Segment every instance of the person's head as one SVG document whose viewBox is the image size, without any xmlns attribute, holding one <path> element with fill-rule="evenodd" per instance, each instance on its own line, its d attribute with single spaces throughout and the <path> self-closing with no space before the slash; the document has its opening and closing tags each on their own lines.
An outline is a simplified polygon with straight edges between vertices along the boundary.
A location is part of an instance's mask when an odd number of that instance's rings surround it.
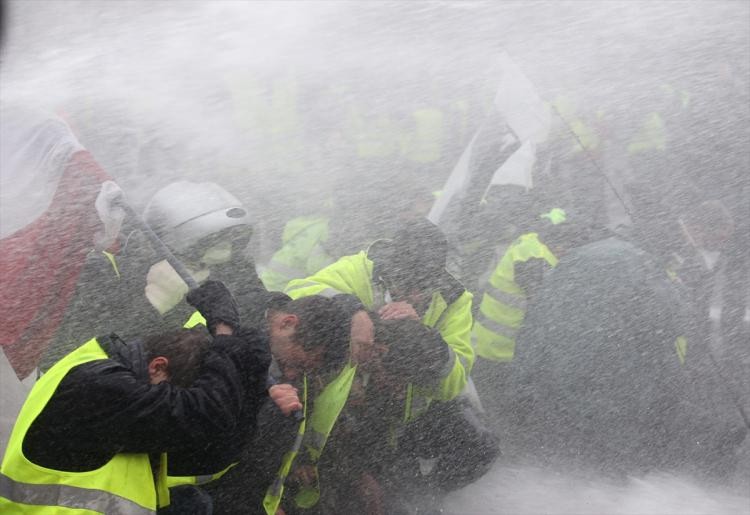
<svg viewBox="0 0 750 515">
<path fill-rule="evenodd" d="M 331 299 L 320 296 L 311 296 L 291 301 L 268 311 L 268 319 L 271 351 L 286 379 L 293 380 L 301 374 L 321 372 L 336 369 L 343 365 L 348 357 L 349 347 L 349 320 L 344 318 Z"/>
<path fill-rule="evenodd" d="M 385 320 L 375 319 L 374 324 L 374 335 L 375 347 L 381 350 L 371 367 L 378 371 L 373 376 L 374 381 L 383 387 L 398 391 L 410 383 L 426 387 L 433 386 L 437 379 L 442 376 L 443 370 L 449 360 L 449 351 L 438 331 L 423 325 L 420 321 L 410 320 Z"/>
<path fill-rule="evenodd" d="M 435 283 L 435 279 L 441 275 L 445 267 L 448 250 L 448 242 L 441 230 L 425 218 L 414 222 L 399 231 L 392 240 L 384 240 L 374 243 L 367 255 L 374 261 L 381 278 L 389 289 L 394 300 L 408 300 L 414 303 L 431 293 Z"/>
<path fill-rule="evenodd" d="M 395 221 L 401 226 L 418 221 L 426 217 L 435 201 L 435 197 L 430 189 L 428 181 L 423 177 L 416 177 L 412 174 L 404 174 L 396 177 L 386 185 L 381 193 L 384 203 L 389 207 L 383 214 L 390 217 L 394 215 Z"/>
<path fill-rule="evenodd" d="M 144 220 L 174 253 L 190 267 L 196 270 L 213 267 L 227 262 L 238 255 L 248 244 L 252 235 L 249 213 L 237 198 L 213 182 L 196 183 L 185 181 L 177 181 L 162 188 L 155 193 L 144 211 Z"/>
<path fill-rule="evenodd" d="M 166 333 L 149 336 L 144 343 L 144 349 L 148 366 L 149 379 L 152 385 L 167 381 L 177 386 L 188 387 L 198 375 L 201 362 L 210 342 L 209 336 L 201 327 L 192 329 L 180 329 Z"/>
</svg>

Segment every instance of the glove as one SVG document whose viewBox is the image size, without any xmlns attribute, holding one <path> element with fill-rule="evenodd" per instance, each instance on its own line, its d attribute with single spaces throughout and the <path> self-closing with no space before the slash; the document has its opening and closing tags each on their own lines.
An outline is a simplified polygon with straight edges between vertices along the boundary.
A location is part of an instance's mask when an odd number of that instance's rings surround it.
<svg viewBox="0 0 750 515">
<path fill-rule="evenodd" d="M 120 231 L 123 221 L 126 215 L 124 209 L 117 204 L 122 199 L 123 193 L 119 186 L 112 181 L 105 181 L 102 185 L 101 189 L 95 201 L 95 207 L 98 215 L 103 225 L 103 230 L 96 236 L 95 247 L 104 250 L 114 244 Z"/>
<path fill-rule="evenodd" d="M 206 320 L 207 327 L 211 334 L 215 336 L 216 325 L 221 322 L 227 324 L 236 332 L 240 326 L 239 308 L 231 293 L 222 282 L 210 280 L 190 291 L 187 296 L 187 303 L 196 308 Z"/>
</svg>

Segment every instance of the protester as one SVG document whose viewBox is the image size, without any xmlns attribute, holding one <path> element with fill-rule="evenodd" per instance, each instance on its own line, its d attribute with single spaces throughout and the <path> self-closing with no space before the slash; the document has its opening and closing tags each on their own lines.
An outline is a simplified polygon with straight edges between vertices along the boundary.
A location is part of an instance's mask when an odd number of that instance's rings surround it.
<svg viewBox="0 0 750 515">
<path fill-rule="evenodd" d="M 304 469 L 317 474 L 316 465 L 326 441 L 346 400 L 357 367 L 350 362 L 349 343 L 352 322 L 331 300 L 317 295 L 307 298 L 271 306 L 267 313 L 268 321 L 267 329 L 274 359 L 272 366 L 273 382 L 290 384 L 295 387 L 302 402 L 301 417 L 283 417 L 268 403 L 259 414 L 259 433 L 246 448 L 239 463 L 223 477 L 207 487 L 215 500 L 216 513 L 235 513 L 244 509 L 251 513 L 276 513 L 277 508 L 291 510 L 296 504 L 295 498 L 301 488 L 306 487 L 313 493 L 318 483 L 301 483 L 302 472 L 292 473 L 304 461 Z M 338 406 L 316 413 L 316 404 L 323 392 L 327 392 L 328 406 Z M 321 424 L 325 427 L 317 438 L 305 437 L 305 446 L 295 445 L 295 439 L 320 429 Z M 320 446 L 318 452 L 307 450 L 314 443 Z M 339 384 L 339 388 L 325 389 L 333 383 Z M 312 507 L 316 502 L 308 501 L 304 503 Z"/>
<path fill-rule="evenodd" d="M 718 474 L 730 469 L 732 448 L 742 441 L 747 429 L 736 412 L 721 407 L 730 400 L 719 390 L 707 364 L 707 349 L 703 341 L 689 339 L 691 314 L 667 275 L 646 253 L 614 237 L 581 246 L 560 259 L 528 307 L 525 322 L 518 335 L 513 374 L 505 408 L 501 413 L 503 446 L 514 458 L 548 465 L 611 474 L 641 474 L 651 471 L 710 470 Z"/>
<path fill-rule="evenodd" d="M 403 228 L 392 240 L 381 240 L 374 243 L 367 252 L 344 257 L 310 277 L 292 281 L 285 291 L 294 299 L 316 294 L 331 296 L 342 293 L 355 295 L 367 309 L 376 309 L 382 319 L 406 319 L 421 320 L 425 325 L 436 328 L 452 351 L 440 385 L 423 394 L 427 397 L 449 400 L 459 395 L 465 386 L 474 361 L 474 352 L 469 340 L 472 323 L 471 306 L 472 295 L 454 278 L 445 269 L 448 245 L 444 235 L 437 227 L 424 219 Z"/>
<path fill-rule="evenodd" d="M 77 343 L 81 334 L 95 335 L 110 331 L 116 332 L 126 339 L 156 328 L 163 330 L 183 326 L 193 311 L 182 301 L 189 287 L 159 252 L 155 250 L 136 220 L 125 219 L 112 253 L 93 252 L 89 254 L 72 300 L 42 365 L 45 370 Z M 198 183 L 179 181 L 163 187 L 153 196 L 144 213 L 144 220 L 200 283 L 208 278 L 225 282 L 237 299 L 243 322 L 250 327 L 258 327 L 263 317 L 265 307 L 260 300 L 268 295 L 256 273 L 253 259 L 245 251 L 252 234 L 252 226 L 245 208 L 233 195 L 214 183 Z"/>
<path fill-rule="evenodd" d="M 267 358 L 257 340 L 257 333 L 241 331 L 237 306 L 223 284 L 211 281 L 189 294 L 188 301 L 201 311 L 214 338 L 212 343 L 200 329 L 180 330 L 147 339 L 142 348 L 143 356 L 133 358 L 139 347 L 126 345 L 116 336 L 93 338 L 58 362 L 36 383 L 20 413 L 2 463 L 3 487 L 0 502 L 10 511 L 34 510 L 30 506 L 61 510 L 87 509 L 103 513 L 123 511 L 152 512 L 169 505 L 166 481 L 168 457 L 200 451 L 207 462 L 194 462 L 195 472 L 205 472 L 201 467 L 224 467 L 231 458 L 236 432 L 253 432 L 255 414 L 266 389 Z M 296 407 L 286 399 L 278 402 L 288 408 Z"/>
</svg>

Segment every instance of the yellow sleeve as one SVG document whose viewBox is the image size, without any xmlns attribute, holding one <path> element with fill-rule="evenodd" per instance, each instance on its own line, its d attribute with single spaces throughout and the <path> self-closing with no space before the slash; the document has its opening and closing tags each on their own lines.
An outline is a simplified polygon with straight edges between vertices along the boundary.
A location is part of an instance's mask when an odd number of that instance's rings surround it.
<svg viewBox="0 0 750 515">
<path fill-rule="evenodd" d="M 288 284 L 285 291 L 292 299 L 296 299 L 313 295 L 322 295 L 328 298 L 340 293 L 356 295 L 369 309 L 373 305 L 371 279 L 373 265 L 364 252 L 358 254 L 342 257 L 337 261 L 312 275 L 304 279 L 295 279 Z"/>
<path fill-rule="evenodd" d="M 448 308 L 448 310 L 436 328 L 455 355 L 453 366 L 449 374 L 441 381 L 440 386 L 435 398 L 441 400 L 450 400 L 459 395 L 465 387 L 475 359 L 475 354 L 471 342 L 471 332 L 473 321 L 471 309 L 473 296 L 470 292 L 466 291 L 452 304 Z"/>
</svg>

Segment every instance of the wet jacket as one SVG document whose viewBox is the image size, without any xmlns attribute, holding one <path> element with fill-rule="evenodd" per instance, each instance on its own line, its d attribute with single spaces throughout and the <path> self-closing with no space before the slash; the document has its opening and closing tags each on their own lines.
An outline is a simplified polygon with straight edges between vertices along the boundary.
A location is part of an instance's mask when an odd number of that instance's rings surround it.
<svg viewBox="0 0 750 515">
<path fill-rule="evenodd" d="M 268 357 L 257 345 L 255 333 L 247 333 L 242 336 L 216 336 L 203 362 L 201 374 L 189 389 L 175 387 L 166 382 L 155 385 L 149 384 L 145 361 L 133 350 L 112 338 L 103 338 L 103 347 L 111 359 L 102 359 L 81 365 L 71 370 L 62 381 L 45 408 L 29 430 L 23 446 L 28 457 L 40 465 L 67 470 L 90 470 L 117 452 L 168 452 L 176 465 L 194 456 L 206 461 L 191 463 L 191 473 L 216 472 L 231 462 L 238 424 L 250 422 L 264 396 Z M 240 413 L 248 416 L 244 421 L 239 418 Z"/>
<path fill-rule="evenodd" d="M 170 500 L 165 484 L 166 453 L 155 454 L 153 465 L 148 453 L 114 453 L 95 465 L 91 471 L 64 470 L 60 467 L 39 465 L 37 460 L 29 457 L 30 452 L 25 445 L 29 431 L 56 391 L 61 382 L 71 370 L 96 360 L 106 359 L 107 355 L 96 339 L 92 339 L 65 357 L 36 384 L 18 416 L 0 470 L 0 507 L 4 512 L 41 514 L 122 512 L 142 515 L 155 513 L 158 507 L 166 506 Z"/>
<path fill-rule="evenodd" d="M 507 447 L 520 454 L 573 466 L 590 467 L 610 473 L 639 473 L 655 469 L 683 469 L 693 463 L 703 470 L 724 467 L 731 446 L 744 436 L 741 420 L 717 408 L 726 401 L 726 394 L 716 387 L 710 365 L 706 363 L 707 351 L 701 342 L 689 338 L 690 314 L 667 274 L 645 253 L 628 243 L 611 237 L 578 248 L 565 255 L 548 275 L 528 308 L 524 325 L 519 333 L 512 378 L 503 430 Z"/>
</svg>

